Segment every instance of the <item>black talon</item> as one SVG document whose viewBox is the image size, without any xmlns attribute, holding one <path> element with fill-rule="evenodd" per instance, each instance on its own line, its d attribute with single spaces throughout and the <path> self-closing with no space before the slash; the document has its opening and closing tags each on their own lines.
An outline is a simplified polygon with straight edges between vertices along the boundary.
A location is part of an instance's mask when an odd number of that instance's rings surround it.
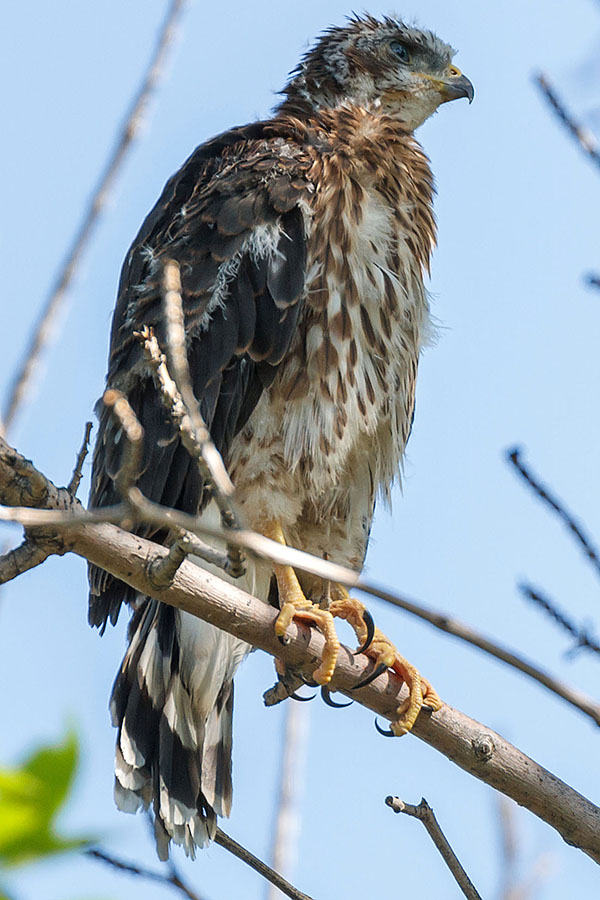
<svg viewBox="0 0 600 900">
<path fill-rule="evenodd" d="M 318 683 L 312 679 L 305 677 L 300 671 L 299 675 L 304 684 L 305 684 L 310 687 L 318 687 Z"/>
<path fill-rule="evenodd" d="M 358 683 L 354 685 L 351 689 L 353 691 L 366 686 L 375 680 L 378 676 L 382 674 L 386 671 L 388 667 L 384 663 L 380 663 L 368 676 Z"/>
<path fill-rule="evenodd" d="M 282 645 L 286 646 L 289 644 L 290 640 L 286 635 L 277 635 L 279 641 Z"/>
<path fill-rule="evenodd" d="M 382 729 L 379 725 L 376 717 L 374 721 L 375 727 L 379 734 L 386 737 L 394 737 L 396 736 L 391 729 L 387 730 Z"/>
<path fill-rule="evenodd" d="M 331 698 L 329 689 L 325 686 L 321 686 L 321 696 L 324 702 L 329 706 L 333 708 L 343 708 L 351 705 L 355 701 L 350 700 L 349 702 L 341 703 L 332 700 Z"/>
<path fill-rule="evenodd" d="M 375 629 L 375 624 L 370 612 L 366 609 L 363 610 L 363 619 L 367 628 L 367 636 L 363 645 L 356 650 L 353 655 L 355 656 L 366 651 L 371 644 L 374 637 Z"/>
<path fill-rule="evenodd" d="M 294 692 L 288 695 L 292 699 L 301 702 L 306 702 L 310 701 L 316 697 L 316 693 L 308 697 L 303 697 Z"/>
</svg>

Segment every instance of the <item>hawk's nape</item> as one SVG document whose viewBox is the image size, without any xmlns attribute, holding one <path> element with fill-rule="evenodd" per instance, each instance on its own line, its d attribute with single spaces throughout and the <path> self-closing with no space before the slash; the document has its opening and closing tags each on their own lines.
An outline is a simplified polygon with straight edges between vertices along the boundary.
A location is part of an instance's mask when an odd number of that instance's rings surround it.
<svg viewBox="0 0 600 900">
<path fill-rule="evenodd" d="M 150 325 L 164 347 L 161 288 L 163 263 L 173 258 L 180 267 L 189 366 L 199 407 L 235 484 L 237 504 L 245 524 L 277 539 L 360 570 L 363 563 L 377 494 L 388 495 L 399 468 L 412 425 L 418 359 L 429 330 L 429 309 L 424 280 L 435 239 L 432 174 L 412 131 L 442 103 L 460 96 L 472 98 L 472 85 L 451 62 L 453 50 L 430 32 L 411 28 L 396 19 L 363 17 L 326 32 L 292 75 L 273 118 L 229 131 L 200 146 L 170 181 L 137 236 L 123 266 L 111 335 L 107 385 L 125 392 L 144 429 L 144 451 L 136 483 L 145 496 L 165 506 L 210 518 L 215 512 L 210 493 L 161 404 L 135 332 Z M 123 601 L 132 607 L 128 649 L 113 688 L 111 709 L 117 737 L 115 795 L 120 809 L 153 808 L 159 854 L 166 859 L 171 838 L 192 854 L 215 835 L 216 816 L 230 813 L 233 676 L 249 646 L 212 626 L 137 593 L 102 570 L 90 566 L 90 623 L 101 628 L 116 621 Z M 338 646 L 332 616 L 347 618 L 378 667 L 395 669 L 409 685 L 410 696 L 391 728 L 398 734 L 410 729 L 424 702 L 437 709 L 438 695 L 377 629 L 372 632 L 366 610 L 340 587 L 332 584 L 330 611 L 318 606 L 324 585 L 287 567 L 251 565 L 243 586 L 266 601 L 276 586 L 281 611 L 275 628 L 282 636 L 293 618 L 316 624 L 326 636 L 326 651 L 314 679 L 326 685 L 334 672 Z M 90 505 L 100 508 L 118 501 L 114 480 L 121 466 L 124 440 L 108 409 L 101 408 Z M 168 534 L 145 527 L 138 533 L 168 543 Z"/>
</svg>

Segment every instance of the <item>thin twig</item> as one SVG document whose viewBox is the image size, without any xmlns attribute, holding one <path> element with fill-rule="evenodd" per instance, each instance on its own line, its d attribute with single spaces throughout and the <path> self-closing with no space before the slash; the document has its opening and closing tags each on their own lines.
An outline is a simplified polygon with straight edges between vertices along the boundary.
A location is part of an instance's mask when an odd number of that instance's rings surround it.
<svg viewBox="0 0 600 900">
<path fill-rule="evenodd" d="M 93 192 L 71 246 L 52 286 L 19 367 L 10 385 L 3 411 L 3 422 L 0 426 L 0 433 L 7 433 L 14 420 L 16 413 L 32 390 L 32 381 L 39 364 L 41 356 L 48 346 L 53 336 L 55 323 L 83 253 L 89 243 L 131 146 L 139 132 L 151 97 L 156 89 L 164 69 L 167 54 L 173 42 L 177 22 L 185 6 L 185 0 L 171 0 L 149 63 L 121 127 L 113 150 Z"/>
<path fill-rule="evenodd" d="M 229 558 L 227 553 L 219 551 L 211 545 L 202 540 L 190 532 L 182 532 L 179 540 L 188 555 L 193 555 L 199 557 L 205 561 L 225 571 L 229 569 Z"/>
<path fill-rule="evenodd" d="M 142 343 L 146 358 L 155 376 L 161 399 L 180 435 L 183 444 L 201 469 L 202 478 L 213 487 L 215 500 L 221 513 L 221 519 L 225 527 L 219 537 L 227 539 L 228 529 L 239 529 L 240 522 L 231 500 L 232 486 L 231 491 L 221 477 L 220 469 L 224 467 L 220 455 L 208 437 L 208 432 L 197 409 L 196 413 L 201 423 L 196 427 L 192 419 L 193 407 L 197 407 L 195 400 L 192 409 L 184 403 L 175 380 L 171 377 L 165 357 L 151 328 L 144 327 L 137 335 Z M 229 553 L 227 562 L 223 569 L 234 577 L 238 577 L 244 573 L 243 555 L 236 551 L 233 556 Z M 228 542 L 228 546 L 241 547 L 232 540 Z M 231 483 L 225 469 L 226 480 Z M 219 459 L 219 463 L 215 465 L 215 459 Z"/>
<path fill-rule="evenodd" d="M 90 437 L 93 426 L 89 420 L 85 425 L 83 441 L 76 460 L 76 464 L 71 478 L 67 486 L 69 493 L 75 498 L 81 482 L 82 476 L 83 465 L 88 453 Z"/>
<path fill-rule="evenodd" d="M 583 550 L 585 556 L 592 564 L 596 572 L 600 576 L 600 552 L 575 519 L 566 509 L 562 503 L 553 495 L 549 489 L 538 480 L 524 464 L 521 459 L 521 450 L 518 446 L 506 451 L 506 458 L 517 470 L 536 495 L 552 509 L 560 518 Z"/>
<path fill-rule="evenodd" d="M 581 649 L 586 649 L 600 655 L 600 647 L 594 635 L 589 633 L 587 629 L 577 625 L 549 599 L 547 595 L 542 594 L 539 589 L 535 589 L 530 585 L 521 582 L 517 587 L 525 598 L 531 601 L 544 611 L 575 639 L 576 643 L 568 652 L 569 656 Z"/>
<path fill-rule="evenodd" d="M 177 510 L 168 509 L 150 501 L 135 487 L 128 492 L 129 505 L 121 504 L 97 510 L 85 511 L 73 504 L 66 512 L 64 504 L 57 501 L 58 489 L 0 438 L 0 486 L 3 481 L 3 468 L 5 473 L 5 486 L 0 498 L 13 502 L 18 498 L 31 506 L 0 507 L 0 521 L 17 522 L 27 527 L 56 525 L 66 529 L 87 524 L 109 523 L 122 525 L 134 511 L 137 520 L 172 529 L 178 529 L 207 537 L 230 541 L 259 557 L 283 565 L 288 565 L 323 579 L 336 582 L 379 598 L 482 650 L 525 674 L 587 715 L 600 725 L 600 704 L 584 693 L 559 681 L 522 658 L 445 613 L 428 609 L 421 604 L 362 579 L 353 570 L 271 540 L 255 532 L 247 530 L 228 530 L 211 526 Z M 34 495 L 39 501 L 31 500 L 31 492 L 25 489 L 27 472 L 38 485 Z M 21 474 L 16 485 L 7 480 L 13 464 Z M 48 487 L 42 498 L 39 481 Z M 45 502 L 47 490 L 51 501 Z M 43 504 L 52 508 L 39 509 Z"/>
<path fill-rule="evenodd" d="M 600 727 L 600 703 L 585 693 L 564 683 L 524 658 L 478 632 L 474 629 L 444 613 L 428 609 L 410 599 L 361 581 L 357 587 L 362 590 L 406 611 L 415 616 L 429 623 L 441 631 L 454 636 L 474 646 L 526 675 L 590 717 Z"/>
<path fill-rule="evenodd" d="M 600 166 L 600 147 L 595 137 L 589 130 L 578 123 L 559 98 L 555 90 L 550 84 L 547 77 L 544 73 L 538 73 L 534 79 L 542 93 L 558 118 L 575 140 L 583 152 L 593 161 L 595 165 Z"/>
<path fill-rule="evenodd" d="M 163 304 L 166 327 L 168 358 L 175 383 L 189 417 L 194 436 L 200 451 L 197 461 L 213 490 L 213 494 L 220 511 L 222 524 L 226 528 L 241 528 L 241 521 L 233 501 L 234 488 L 220 453 L 214 444 L 201 414 L 199 404 L 194 393 L 187 355 L 180 268 L 175 260 L 167 260 L 164 265 L 163 276 Z M 239 547 L 228 545 L 231 574 L 240 576 L 244 574 L 243 555 Z"/>
<path fill-rule="evenodd" d="M 172 863 L 170 866 L 170 875 L 165 875 L 161 873 L 138 866 L 137 864 L 127 863 L 114 857 L 99 849 L 88 849 L 84 851 L 87 856 L 101 861 L 121 871 L 150 880 L 166 884 L 178 890 L 191 900 L 204 900 L 201 896 L 190 889 L 182 880 Z"/>
<path fill-rule="evenodd" d="M 418 806 L 405 803 L 397 797 L 388 796 L 385 802 L 394 812 L 398 813 L 402 812 L 421 821 L 451 872 L 462 892 L 468 900 L 481 900 L 481 897 L 472 883 L 442 831 L 432 809 L 423 797 Z"/>
<path fill-rule="evenodd" d="M 164 312 L 166 323 L 168 358 L 172 376 L 192 424 L 193 431 L 201 450 L 201 456 L 209 473 L 216 492 L 228 498 L 234 494 L 234 488 L 220 454 L 211 440 L 210 434 L 201 414 L 193 389 L 186 350 L 186 339 L 181 291 L 180 266 L 173 260 L 166 260 L 163 272 Z M 237 514 L 229 507 L 224 505 L 224 509 L 235 519 Z M 229 526 L 239 527 L 240 522 L 232 521 Z"/>
<path fill-rule="evenodd" d="M 214 841 L 244 862 L 260 874 L 267 880 L 277 887 L 282 893 L 294 900 L 312 900 L 309 896 L 294 887 L 280 875 L 222 831 L 220 828 L 217 828 Z"/>
</svg>

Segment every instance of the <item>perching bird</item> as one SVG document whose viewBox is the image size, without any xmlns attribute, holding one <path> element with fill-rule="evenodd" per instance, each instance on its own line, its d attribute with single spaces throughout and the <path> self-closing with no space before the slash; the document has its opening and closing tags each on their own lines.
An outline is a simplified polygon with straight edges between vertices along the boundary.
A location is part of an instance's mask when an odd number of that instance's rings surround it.
<svg viewBox="0 0 600 900">
<path fill-rule="evenodd" d="M 170 180 L 133 242 L 123 267 L 112 327 L 107 384 L 125 392 L 145 431 L 144 450 L 137 486 L 153 501 L 194 514 L 212 515 L 210 495 L 163 407 L 135 332 L 150 325 L 162 342 L 161 279 L 164 261 L 173 259 L 180 265 L 188 356 L 194 390 L 204 418 L 235 484 L 237 506 L 245 524 L 275 539 L 359 570 L 363 563 L 377 495 L 387 496 L 398 473 L 412 424 L 418 359 L 429 332 L 429 305 L 424 283 L 436 234 L 432 208 L 433 180 L 428 161 L 412 133 L 444 102 L 462 97 L 473 99 L 473 84 L 451 63 L 455 51 L 430 31 L 417 30 L 396 19 L 365 16 L 326 31 L 292 74 L 272 118 L 230 130 L 200 146 Z M 171 838 L 190 854 L 214 837 L 217 816 L 230 813 L 233 674 L 250 647 L 205 622 L 146 597 L 101 570 L 91 566 L 89 623 L 102 628 L 116 621 L 123 601 L 133 606 L 128 649 L 113 688 L 111 712 L 117 730 L 115 797 L 121 810 L 153 807 L 159 856 L 166 859 Z M 319 627 L 327 639 L 324 658 L 314 678 L 326 685 L 333 672 L 338 645 L 332 615 L 348 619 L 375 662 L 391 667 L 406 680 L 411 693 L 392 728 L 398 735 L 410 729 L 424 701 L 436 709 L 441 704 L 432 689 L 380 633 L 370 634 L 363 606 L 334 584 L 329 613 L 318 606 L 323 586 L 285 566 L 250 566 L 243 586 L 264 600 L 275 595 L 282 610 L 275 628 L 281 636 L 294 616 Z M 119 500 L 114 479 L 119 470 L 124 438 L 104 407 L 94 457 L 91 506 L 103 507 Z M 141 527 L 137 532 L 165 543 L 169 535 Z"/>
</svg>

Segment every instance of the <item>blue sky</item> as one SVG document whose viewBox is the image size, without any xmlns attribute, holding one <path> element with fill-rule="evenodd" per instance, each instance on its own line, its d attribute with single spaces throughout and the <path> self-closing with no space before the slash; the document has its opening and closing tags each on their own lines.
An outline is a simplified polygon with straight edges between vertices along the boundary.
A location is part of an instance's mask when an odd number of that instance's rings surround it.
<svg viewBox="0 0 600 900">
<path fill-rule="evenodd" d="M 600 296 L 584 286 L 582 274 L 599 266 L 597 230 L 600 179 L 551 117 L 531 82 L 534 70 L 545 69 L 578 114 L 592 126 L 600 124 L 597 86 L 600 9 L 592 0 L 484 3 L 424 0 L 397 8 L 461 49 L 456 61 L 476 86 L 476 102 L 448 104 L 418 132 L 437 174 L 439 237 L 431 284 L 439 340 L 422 358 L 414 429 L 408 449 L 403 494 L 395 494 L 393 514 L 378 511 L 367 563 L 371 577 L 455 614 L 592 694 L 598 694 L 598 664 L 583 655 L 565 660 L 566 640 L 519 597 L 515 583 L 524 576 L 549 591 L 576 619 L 598 621 L 598 581 L 562 529 L 523 489 L 501 458 L 505 447 L 522 443 L 529 459 L 590 528 L 598 533 L 598 415 Z M 70 296 L 59 339 L 48 355 L 36 396 L 10 437 L 57 483 L 67 482 L 85 423 L 102 389 L 111 312 L 122 257 L 164 182 L 198 144 L 218 131 L 266 114 L 309 39 L 351 11 L 338 0 L 191 4 L 143 140 L 136 146 Z M 106 0 L 101 4 L 34 1 L 5 9 L 2 60 L 4 139 L 0 145 L 4 214 L 1 222 L 3 381 L 8 380 L 149 55 L 165 7 L 156 0 Z M 370 714 L 356 707 L 336 712 L 315 701 L 311 708 L 296 883 L 319 900 L 399 889 L 435 900 L 458 892 L 419 823 L 389 813 L 382 801 L 391 792 L 413 803 L 426 795 L 483 897 L 497 897 L 500 862 L 496 795 L 413 737 L 391 742 L 376 735 Z M 86 626 L 86 566 L 74 557 L 52 560 L 6 588 L 0 601 L 0 678 L 4 687 L 1 762 L 13 762 L 40 741 L 56 739 L 68 722 L 76 721 L 84 748 L 80 777 L 63 829 L 99 833 L 107 850 L 150 865 L 155 864 L 144 821 L 118 813 L 112 803 L 112 732 L 107 713 L 108 694 L 124 648 L 124 622 L 101 639 Z M 370 603 L 377 622 L 432 681 L 446 701 L 494 728 L 591 799 L 599 800 L 597 730 L 585 717 L 508 668 L 376 601 Z M 234 814 L 225 829 L 261 856 L 268 852 L 284 710 L 264 710 L 260 695 L 273 679 L 271 659 L 255 652 L 236 677 Z M 73 857 L 22 871 L 13 881 L 19 897 L 41 900 L 164 897 L 168 889 L 112 873 L 95 863 Z M 597 895 L 597 867 L 524 810 L 517 815 L 523 873 L 543 854 L 549 868 L 539 898 Z M 210 848 L 193 865 L 175 856 L 186 876 L 208 900 L 265 897 L 263 882 L 219 848 Z M 370 13 L 390 12 L 375 3 Z"/>
</svg>

